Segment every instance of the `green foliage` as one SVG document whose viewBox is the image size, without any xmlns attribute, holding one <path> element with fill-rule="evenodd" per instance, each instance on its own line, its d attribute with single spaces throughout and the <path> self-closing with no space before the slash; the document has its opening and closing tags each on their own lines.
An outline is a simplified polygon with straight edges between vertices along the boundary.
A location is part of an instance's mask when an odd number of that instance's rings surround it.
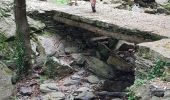
<svg viewBox="0 0 170 100">
<path fill-rule="evenodd" d="M 29 69 L 28 68 L 26 63 L 25 62 L 26 58 L 27 59 L 25 55 L 25 49 L 24 42 L 24 38 L 22 33 L 19 33 L 18 29 L 17 28 L 17 33 L 18 35 L 16 39 L 16 43 L 15 41 L 16 45 L 15 56 L 14 57 L 16 61 L 17 69 L 16 75 L 17 73 L 16 77 L 18 81 L 19 80 L 23 78 L 26 74 L 28 74 Z"/>
<path fill-rule="evenodd" d="M 131 87 L 127 88 L 128 92 L 128 100 L 139 100 L 137 96 L 135 96 L 135 93 L 133 91 L 135 88 L 145 84 L 147 81 L 147 80 L 140 79 L 136 79 L 134 83 Z"/>
<path fill-rule="evenodd" d="M 0 54 L 1 54 L 7 58 L 8 59 L 13 59 L 15 46 L 13 42 L 5 42 L 7 39 L 5 35 L 3 34 L 5 33 L 0 33 Z"/>
<path fill-rule="evenodd" d="M 24 53 L 23 42 L 20 42 L 22 41 L 18 39 L 16 43 L 17 47 L 16 48 L 15 56 L 17 65 L 17 75 L 20 76 L 25 73 L 24 68 Z M 26 69 L 25 68 L 25 70 L 26 70 Z"/>
<path fill-rule="evenodd" d="M 140 86 L 146 83 L 147 81 L 148 80 L 140 79 L 136 79 L 134 83 L 135 86 Z"/>
<path fill-rule="evenodd" d="M 9 16 L 8 12 L 10 12 L 12 8 L 12 6 L 11 8 L 12 4 L 0 4 L 5 6 L 0 7 L 0 19 L 5 17 Z"/>
<path fill-rule="evenodd" d="M 138 100 L 137 97 L 136 97 L 134 92 L 130 90 L 129 89 L 128 96 L 128 100 Z"/>
<path fill-rule="evenodd" d="M 170 11 L 170 3 L 166 3 L 168 4 L 163 5 L 164 8 Z"/>
<path fill-rule="evenodd" d="M 147 78 L 148 80 L 158 77 L 162 77 L 164 72 L 164 67 L 166 64 L 167 63 L 161 60 L 157 60 L 155 63 L 155 67 L 154 65 L 151 70 L 149 72 Z"/>
<path fill-rule="evenodd" d="M 45 72 L 45 76 L 46 74 L 48 78 L 55 78 L 57 73 L 57 69 L 58 63 L 57 64 L 54 60 L 53 62 L 53 59 L 49 57 L 48 59 L 47 57 L 46 67 Z"/>
<path fill-rule="evenodd" d="M 2 7 L 0 7 L 0 18 L 4 17 L 6 13 Z"/>
</svg>

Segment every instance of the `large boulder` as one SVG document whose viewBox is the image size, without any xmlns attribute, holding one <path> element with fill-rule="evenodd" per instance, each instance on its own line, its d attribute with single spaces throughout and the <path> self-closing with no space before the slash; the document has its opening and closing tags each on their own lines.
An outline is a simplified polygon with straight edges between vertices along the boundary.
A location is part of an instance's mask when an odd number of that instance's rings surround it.
<svg viewBox="0 0 170 100">
<path fill-rule="evenodd" d="M 61 55 L 65 54 L 64 49 L 64 45 L 62 41 L 61 43 L 61 37 L 52 33 L 46 32 L 47 31 L 43 32 L 46 34 L 36 36 L 36 37 L 38 41 L 40 46 L 41 45 L 43 49 L 44 47 L 45 54 L 48 56 L 55 56 L 56 54 L 56 56 L 61 54 Z"/>
<path fill-rule="evenodd" d="M 111 55 L 111 57 L 110 55 L 107 61 L 107 64 L 114 66 L 114 68 L 118 69 L 119 70 L 129 72 L 133 70 L 133 65 L 127 62 L 121 58 L 115 55 Z"/>
<path fill-rule="evenodd" d="M 1 68 L 0 73 L 0 100 L 9 100 L 9 99 L 13 92 L 13 88 L 14 89 L 12 84 L 11 83 L 11 76 L 12 78 L 11 72 L 13 72 L 9 70 L 11 69 L 9 69 L 5 66 L 0 63 L 0 70 Z"/>
<path fill-rule="evenodd" d="M 8 17 L 0 18 L 0 33 L 4 33 L 4 35 L 8 38 L 9 38 L 15 35 L 15 28 L 16 30 L 15 26 L 14 17 L 12 16 L 10 17 Z"/>
<path fill-rule="evenodd" d="M 86 64 L 87 68 L 95 74 L 104 78 L 112 79 L 115 75 L 112 68 L 108 65 L 102 61 L 97 58 L 93 57 L 86 57 Z"/>
<path fill-rule="evenodd" d="M 152 42 L 147 42 L 138 44 L 139 50 L 138 48 L 138 52 L 137 54 L 141 57 L 146 58 L 151 60 L 155 60 L 155 58 L 158 58 L 164 61 L 170 61 L 170 39 L 163 39 L 158 41 Z"/>
</svg>

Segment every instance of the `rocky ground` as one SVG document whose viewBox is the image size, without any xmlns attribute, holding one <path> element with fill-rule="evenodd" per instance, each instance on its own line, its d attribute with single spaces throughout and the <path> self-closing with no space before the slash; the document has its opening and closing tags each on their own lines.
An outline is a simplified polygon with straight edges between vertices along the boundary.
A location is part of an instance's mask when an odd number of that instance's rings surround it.
<svg viewBox="0 0 170 100">
<path fill-rule="evenodd" d="M 132 70 L 127 70 L 119 67 L 120 71 L 118 69 L 115 75 L 113 64 L 109 65 L 102 60 L 108 60 L 103 58 L 109 58 L 103 56 L 105 53 L 109 56 L 108 50 L 103 48 L 102 50 L 98 48 L 97 44 L 93 42 L 89 43 L 87 43 L 91 41 L 84 41 L 92 39 L 97 43 L 96 38 L 89 37 L 88 35 L 82 36 L 86 34 L 79 34 L 89 32 L 87 31 L 78 29 L 74 27 L 68 27 L 63 24 L 59 23 L 55 23 L 55 25 L 48 23 L 47 29 L 50 29 L 45 31 L 45 34 L 35 35 L 39 42 L 33 41 L 34 46 L 37 51 L 37 55 L 35 63 L 35 77 L 28 81 L 23 81 L 17 84 L 17 95 L 21 100 L 24 99 L 46 100 L 51 99 L 51 100 L 62 99 L 68 100 L 79 99 L 85 100 L 96 99 L 96 100 L 101 99 L 109 100 L 114 98 L 118 98 L 125 99 L 126 97 L 126 87 L 132 85 L 134 77 Z M 51 70 L 50 67 L 52 67 L 52 72 L 49 73 L 53 75 L 55 79 L 47 79 L 43 74 Z M 50 30 L 54 28 L 58 30 L 52 31 L 59 33 L 57 34 L 49 33 Z M 125 53 L 118 53 L 125 59 L 132 56 L 123 57 Z M 116 47 L 122 50 L 126 48 L 120 46 Z M 68 31 L 62 31 L 67 27 Z M 128 76 L 125 79 L 124 75 Z M 45 49 L 39 49 L 43 47 Z M 46 69 L 40 72 L 44 68 Z M 112 85 L 109 88 L 108 85 Z M 106 39 L 102 42 L 107 41 Z M 122 44 L 127 45 L 123 42 Z M 110 58 L 111 60 L 115 58 Z M 108 43 L 105 44 L 108 45 Z M 45 63 L 45 65 L 42 64 Z M 40 45 L 35 45 L 38 44 Z"/>
</svg>

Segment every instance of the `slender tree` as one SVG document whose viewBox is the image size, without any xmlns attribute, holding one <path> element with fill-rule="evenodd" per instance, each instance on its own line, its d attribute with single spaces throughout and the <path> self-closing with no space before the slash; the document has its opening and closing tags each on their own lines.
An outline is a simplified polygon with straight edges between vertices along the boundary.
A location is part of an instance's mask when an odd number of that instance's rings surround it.
<svg viewBox="0 0 170 100">
<path fill-rule="evenodd" d="M 14 0 L 14 7 L 15 21 L 16 25 L 17 41 L 18 41 L 17 43 L 18 47 L 17 45 L 18 50 L 17 48 L 18 55 L 17 55 L 19 60 L 16 62 L 20 62 L 18 68 L 19 66 L 18 70 L 17 68 L 18 74 L 23 75 L 28 75 L 32 68 L 31 58 L 31 54 L 32 50 L 31 52 L 30 36 L 29 27 L 26 14 L 26 0 Z"/>
</svg>

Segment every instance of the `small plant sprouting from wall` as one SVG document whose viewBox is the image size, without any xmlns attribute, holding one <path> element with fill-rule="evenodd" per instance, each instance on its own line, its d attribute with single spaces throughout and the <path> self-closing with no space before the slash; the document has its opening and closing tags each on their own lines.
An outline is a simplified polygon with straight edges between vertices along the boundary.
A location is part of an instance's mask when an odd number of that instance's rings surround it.
<svg viewBox="0 0 170 100">
<path fill-rule="evenodd" d="M 138 98 L 133 91 L 135 88 L 140 86 L 146 83 L 147 81 L 148 80 L 140 79 L 136 79 L 134 83 L 134 85 L 130 86 L 132 87 L 127 88 L 128 92 L 127 94 L 128 96 L 128 100 L 140 100 Z"/>
<path fill-rule="evenodd" d="M 166 62 L 161 60 L 157 60 L 155 63 L 155 67 L 154 65 L 151 70 L 149 72 L 147 77 L 149 80 L 157 77 L 162 77 L 164 72 L 164 67 L 166 64 Z"/>
<path fill-rule="evenodd" d="M 130 90 L 129 89 L 128 96 L 128 100 L 138 100 L 137 97 L 136 97 L 134 92 Z"/>
</svg>

